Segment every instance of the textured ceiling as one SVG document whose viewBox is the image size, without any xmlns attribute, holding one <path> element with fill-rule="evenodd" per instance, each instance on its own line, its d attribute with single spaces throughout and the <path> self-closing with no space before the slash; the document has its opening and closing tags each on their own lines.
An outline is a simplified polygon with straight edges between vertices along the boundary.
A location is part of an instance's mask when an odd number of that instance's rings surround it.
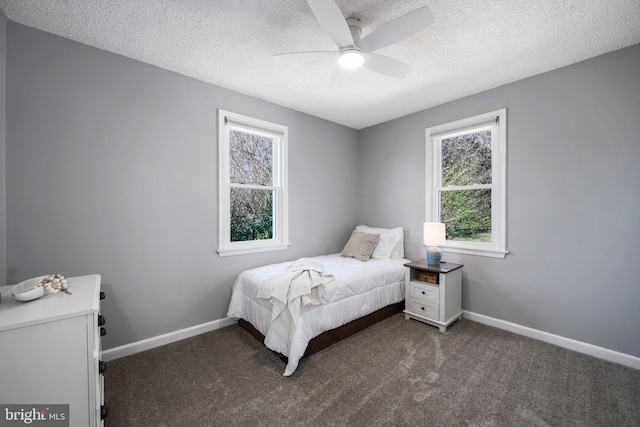
<svg viewBox="0 0 640 427">
<path fill-rule="evenodd" d="M 363 69 L 356 71 L 342 87 L 329 87 L 329 80 L 336 65 L 331 57 L 303 57 L 282 63 L 273 61 L 274 54 L 297 51 L 334 50 L 336 46 L 319 25 L 305 0 L 0 0 L 0 7 L 9 20 L 119 54 L 358 129 L 392 119 L 640 42 L 640 0 L 335 0 L 345 16 L 357 16 L 363 22 L 363 37 L 384 23 L 424 5 L 429 6 L 436 20 L 431 26 L 404 40 L 377 52 L 401 61 L 413 67 L 413 71 L 401 81 Z"/>
</svg>

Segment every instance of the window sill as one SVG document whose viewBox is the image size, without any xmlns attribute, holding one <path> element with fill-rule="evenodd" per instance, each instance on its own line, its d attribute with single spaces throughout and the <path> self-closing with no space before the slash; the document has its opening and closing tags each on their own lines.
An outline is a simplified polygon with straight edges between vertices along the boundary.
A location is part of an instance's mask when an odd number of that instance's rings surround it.
<svg viewBox="0 0 640 427">
<path fill-rule="evenodd" d="M 220 257 L 239 255 L 254 253 L 267 252 L 287 249 L 290 245 L 290 243 L 283 243 L 277 244 L 256 246 L 248 247 L 234 248 L 218 249 L 217 251 Z"/>
<path fill-rule="evenodd" d="M 468 249 L 464 248 L 446 247 L 440 247 L 441 251 L 445 253 L 453 253 L 469 255 L 480 256 L 495 258 L 505 258 L 509 251 L 490 250 Z"/>
</svg>

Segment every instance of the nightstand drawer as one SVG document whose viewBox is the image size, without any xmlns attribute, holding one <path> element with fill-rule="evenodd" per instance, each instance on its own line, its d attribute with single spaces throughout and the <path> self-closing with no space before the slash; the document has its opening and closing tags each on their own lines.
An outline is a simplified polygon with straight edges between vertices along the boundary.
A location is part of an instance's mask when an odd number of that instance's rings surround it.
<svg viewBox="0 0 640 427">
<path fill-rule="evenodd" d="M 413 298 L 410 298 L 410 307 L 409 311 L 417 315 L 421 316 L 435 320 L 439 320 L 439 305 L 434 303 L 423 301 L 417 300 Z"/>
<path fill-rule="evenodd" d="M 410 289 L 409 296 L 416 299 L 427 302 L 438 304 L 439 302 L 439 286 L 435 285 L 431 285 L 426 283 L 418 283 L 414 281 L 410 281 Z"/>
</svg>

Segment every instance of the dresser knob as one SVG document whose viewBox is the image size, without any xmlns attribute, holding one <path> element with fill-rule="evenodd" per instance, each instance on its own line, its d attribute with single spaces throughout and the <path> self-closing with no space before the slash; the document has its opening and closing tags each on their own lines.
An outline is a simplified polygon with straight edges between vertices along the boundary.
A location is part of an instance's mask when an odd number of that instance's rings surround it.
<svg viewBox="0 0 640 427">
<path fill-rule="evenodd" d="M 107 417 L 108 413 L 106 405 L 101 405 L 100 414 L 101 420 L 105 419 Z"/>
<path fill-rule="evenodd" d="M 421 310 L 423 311 L 426 309 L 423 307 L 421 307 Z"/>
<path fill-rule="evenodd" d="M 106 297 L 105 293 L 101 291 L 99 295 L 101 301 L 102 300 L 106 298 Z"/>
<path fill-rule="evenodd" d="M 98 314 L 98 326 L 102 326 L 105 325 L 106 321 L 104 315 L 100 314 Z"/>
<path fill-rule="evenodd" d="M 422 291 L 422 294 L 425 295 L 425 291 Z"/>
<path fill-rule="evenodd" d="M 105 328 L 101 327 L 100 330 L 100 335 L 101 337 L 106 335 L 106 333 L 107 333 Z"/>
</svg>

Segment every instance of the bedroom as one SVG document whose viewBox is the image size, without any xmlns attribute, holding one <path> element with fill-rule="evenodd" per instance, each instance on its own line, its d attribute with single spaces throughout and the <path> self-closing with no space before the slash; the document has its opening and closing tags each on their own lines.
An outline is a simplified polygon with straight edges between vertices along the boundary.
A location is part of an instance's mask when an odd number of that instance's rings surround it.
<svg viewBox="0 0 640 427">
<path fill-rule="evenodd" d="M 640 357 L 640 282 L 634 269 L 638 261 L 640 156 L 640 48 L 637 44 L 359 130 L 357 130 L 7 20 L 1 33 L 7 47 L 2 56 L 5 70 L 4 114 L 0 210 L 0 276 L 6 284 L 55 271 L 70 276 L 100 273 L 108 298 L 103 307 L 110 324 L 102 345 L 108 352 L 192 328 L 224 326 L 233 280 L 244 269 L 310 255 L 340 252 L 353 228 L 359 224 L 405 228 L 406 256 L 411 260 L 425 257 L 420 233 L 424 220 L 425 128 L 501 108 L 509 110 L 507 221 L 509 255 L 502 259 L 447 254 L 448 261 L 464 264 L 463 307 L 466 312 L 573 341 L 637 365 Z M 220 108 L 289 125 L 290 223 L 291 248 L 283 251 L 222 258 L 217 255 L 217 178 L 216 111 Z M 324 209 L 318 210 L 307 200 L 309 195 L 321 195 Z"/>
</svg>

